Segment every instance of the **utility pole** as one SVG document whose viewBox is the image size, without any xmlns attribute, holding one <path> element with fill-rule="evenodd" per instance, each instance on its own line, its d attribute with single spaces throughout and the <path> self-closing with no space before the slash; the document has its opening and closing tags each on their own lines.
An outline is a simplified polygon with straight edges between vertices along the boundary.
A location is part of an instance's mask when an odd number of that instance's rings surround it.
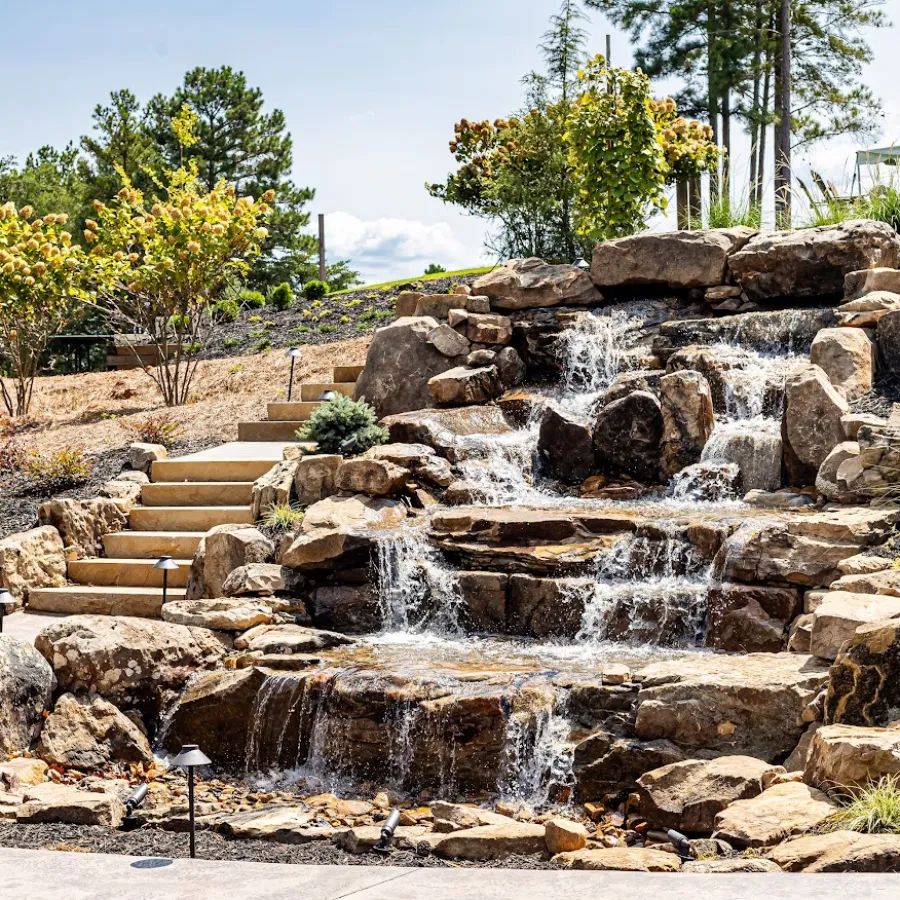
<svg viewBox="0 0 900 900">
<path fill-rule="evenodd" d="M 319 280 L 326 281 L 326 259 L 325 236 L 325 214 L 318 214 L 318 220 L 319 242 Z"/>
<path fill-rule="evenodd" d="M 790 0 L 781 0 L 780 15 L 781 51 L 779 74 L 780 87 L 779 108 L 780 120 L 776 135 L 775 158 L 775 203 L 776 227 L 780 229 L 789 229 L 791 225 L 792 202 L 791 141 L 791 14 Z"/>
</svg>

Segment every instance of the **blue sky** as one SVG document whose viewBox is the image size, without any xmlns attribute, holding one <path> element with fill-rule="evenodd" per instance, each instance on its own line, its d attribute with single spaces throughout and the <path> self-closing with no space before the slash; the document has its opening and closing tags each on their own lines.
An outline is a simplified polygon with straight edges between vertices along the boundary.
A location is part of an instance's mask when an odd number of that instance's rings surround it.
<svg viewBox="0 0 900 900">
<path fill-rule="evenodd" d="M 0 155 L 20 157 L 43 144 L 61 145 L 89 131 L 92 109 L 115 89 L 128 87 L 143 101 L 159 91 L 171 92 L 189 67 L 229 65 L 244 71 L 250 83 L 261 87 L 268 104 L 283 109 L 295 143 L 295 180 L 318 189 L 310 211 L 326 213 L 331 257 L 349 256 L 368 279 L 414 276 L 432 261 L 453 268 L 480 263 L 485 223 L 462 215 L 426 195 L 424 182 L 441 180 L 453 162 L 446 147 L 458 118 L 493 118 L 510 113 L 521 101 L 520 77 L 541 64 L 536 45 L 558 0 L 455 0 L 450 4 L 407 0 L 260 0 L 254 3 L 201 0 L 161 0 L 139 5 L 97 0 L 87 5 L 49 0 L 35 5 L 0 0 L 4 38 L 0 64 Z M 879 59 L 867 76 L 886 102 L 885 140 L 900 140 L 899 89 L 891 66 L 897 34 L 891 30 L 872 36 Z M 607 31 L 613 34 L 613 62 L 626 65 L 631 59 L 627 39 L 595 12 L 591 15 L 592 51 L 601 51 Z M 815 150 L 817 166 L 840 179 L 854 146 L 848 141 Z M 900 20 L 900 0 L 888 0 L 885 8 L 893 20 Z"/>
</svg>

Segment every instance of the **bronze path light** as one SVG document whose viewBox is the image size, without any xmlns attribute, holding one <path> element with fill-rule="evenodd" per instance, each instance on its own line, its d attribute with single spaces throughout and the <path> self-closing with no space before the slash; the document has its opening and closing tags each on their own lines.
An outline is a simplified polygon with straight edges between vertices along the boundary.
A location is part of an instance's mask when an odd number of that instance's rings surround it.
<svg viewBox="0 0 900 900">
<path fill-rule="evenodd" d="M 198 766 L 205 766 L 211 764 L 211 760 L 202 752 L 197 744 L 187 744 L 182 747 L 180 752 L 172 762 L 172 766 L 186 769 L 188 774 L 189 829 L 190 833 L 190 857 L 195 859 L 195 822 L 194 799 L 194 768 Z"/>
<path fill-rule="evenodd" d="M 290 360 L 290 371 L 288 393 L 287 401 L 291 403 L 292 395 L 292 390 L 294 378 L 294 369 L 296 360 L 302 356 L 302 353 L 298 347 L 291 347 L 286 351 L 286 355 Z"/>
<path fill-rule="evenodd" d="M 165 605 L 167 601 L 168 573 L 170 571 L 176 570 L 180 568 L 179 564 L 170 556 L 163 556 L 158 559 L 152 568 L 162 570 L 163 574 L 163 593 L 162 604 Z"/>
</svg>

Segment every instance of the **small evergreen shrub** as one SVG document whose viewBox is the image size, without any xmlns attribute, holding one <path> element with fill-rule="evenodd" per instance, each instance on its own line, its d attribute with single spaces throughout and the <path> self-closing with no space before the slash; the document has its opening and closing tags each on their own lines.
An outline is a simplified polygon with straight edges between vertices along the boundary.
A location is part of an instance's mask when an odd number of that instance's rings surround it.
<svg viewBox="0 0 900 900">
<path fill-rule="evenodd" d="M 211 307 L 211 312 L 213 320 L 220 323 L 233 323 L 238 319 L 240 311 L 238 303 L 233 297 L 224 296 Z"/>
<path fill-rule="evenodd" d="M 264 308 L 266 304 L 265 297 L 261 292 L 245 290 L 240 293 L 238 300 L 242 306 L 253 309 L 260 309 Z"/>
<path fill-rule="evenodd" d="M 295 297 L 292 289 L 289 283 L 284 282 L 272 289 L 270 296 L 270 302 L 272 306 L 279 310 L 287 310 L 293 305 Z"/>
<path fill-rule="evenodd" d="M 329 286 L 326 282 L 319 280 L 312 280 L 303 285 L 303 294 L 306 299 L 311 301 L 320 300 L 328 294 L 329 290 Z"/>
<path fill-rule="evenodd" d="M 362 399 L 355 401 L 349 397 L 340 394 L 316 408 L 311 415 L 309 421 L 296 432 L 301 441 L 315 441 L 318 445 L 318 452 L 326 454 L 341 453 L 346 456 L 358 455 L 372 447 L 387 442 L 388 430 L 377 424 L 375 410 Z M 352 446 L 345 449 L 341 447 L 352 438 L 354 442 Z"/>
<path fill-rule="evenodd" d="M 271 340 L 267 338 L 264 338 L 256 342 L 253 347 L 253 351 L 257 353 L 265 352 L 271 349 L 272 345 Z"/>
<path fill-rule="evenodd" d="M 226 337 L 223 341 L 225 348 L 234 348 L 240 346 L 241 342 L 240 338 L 232 337 Z"/>
</svg>

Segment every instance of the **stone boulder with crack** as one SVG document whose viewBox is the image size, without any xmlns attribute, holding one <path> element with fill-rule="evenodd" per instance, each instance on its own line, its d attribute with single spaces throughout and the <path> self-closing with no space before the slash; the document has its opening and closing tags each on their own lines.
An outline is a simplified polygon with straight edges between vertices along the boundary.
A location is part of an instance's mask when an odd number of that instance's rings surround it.
<svg viewBox="0 0 900 900">
<path fill-rule="evenodd" d="M 860 449 L 859 444 L 853 441 L 845 441 L 836 446 L 821 465 L 815 480 L 816 489 L 829 500 L 842 503 L 858 503 L 866 489 L 862 467 L 859 463 Z"/>
<path fill-rule="evenodd" d="M 400 492 L 410 478 L 410 470 L 385 459 L 356 458 L 343 461 L 338 469 L 335 482 L 339 491 L 364 494 L 372 497 L 389 496 Z"/>
<path fill-rule="evenodd" d="M 503 391 L 496 366 L 492 365 L 475 368 L 461 366 L 449 369 L 428 379 L 428 389 L 435 404 L 446 405 L 463 405 L 484 403 L 497 398 Z"/>
<path fill-rule="evenodd" d="M 6 634 L 0 634 L 0 752 L 6 754 L 27 750 L 37 738 L 43 722 L 44 711 L 49 705 L 57 683 L 52 669 L 45 658 L 30 644 Z"/>
<path fill-rule="evenodd" d="M 429 316 L 399 319 L 375 332 L 367 354 L 365 367 L 357 380 L 354 395 L 357 399 L 363 398 L 375 408 L 379 417 L 430 407 L 434 405 L 427 381 L 434 376 L 465 363 L 466 353 L 454 358 L 446 356 L 427 340 L 429 333 L 438 326 L 437 320 Z"/>
<path fill-rule="evenodd" d="M 721 285 L 726 282 L 727 262 L 729 256 L 742 248 L 756 233 L 753 229 L 741 227 L 723 229 L 648 233 L 606 241 L 597 245 L 593 253 L 590 278 L 600 289 L 639 285 L 657 285 L 675 288 L 689 288 Z"/>
<path fill-rule="evenodd" d="M 56 528 L 47 525 L 10 535 L 0 541 L 0 587 L 7 589 L 20 604 L 26 601 L 32 589 L 62 587 L 67 582 L 67 568 L 63 542 Z"/>
<path fill-rule="evenodd" d="M 430 838 L 429 843 L 434 854 L 445 859 L 459 859 L 483 861 L 502 859 L 512 856 L 546 853 L 545 826 L 537 824 L 510 820 L 506 823 L 482 825 Z"/>
<path fill-rule="evenodd" d="M 102 536 L 108 533 L 120 531 L 127 526 L 127 518 L 111 498 L 97 498 L 90 500 L 56 499 L 45 502 L 38 508 L 38 520 L 41 525 L 54 527 L 58 532 L 67 550 L 76 553 L 79 558 L 98 557 L 103 555 Z"/>
<path fill-rule="evenodd" d="M 254 482 L 251 493 L 251 511 L 255 520 L 262 518 L 273 506 L 289 504 L 293 493 L 296 474 L 300 459 L 291 459 L 279 462 Z"/>
<path fill-rule="evenodd" d="M 879 320 L 888 313 L 900 310 L 900 294 L 885 290 L 875 290 L 855 299 L 851 299 L 837 307 L 836 312 L 839 324 L 843 326 L 863 329 L 876 327 Z"/>
<path fill-rule="evenodd" d="M 330 454 L 315 454 L 299 458 L 294 480 L 294 490 L 299 504 L 304 507 L 309 506 L 336 493 L 337 489 L 335 485 L 336 473 L 343 460 L 342 455 Z"/>
<path fill-rule="evenodd" d="M 447 460 L 437 454 L 433 448 L 424 444 L 400 443 L 391 443 L 372 448 L 365 453 L 365 458 L 389 462 L 409 470 L 416 478 L 420 478 L 438 487 L 447 487 L 454 479 L 453 472 Z"/>
<path fill-rule="evenodd" d="M 227 642 L 209 630 L 138 618 L 90 616 L 72 616 L 47 626 L 35 639 L 35 647 L 51 665 L 62 689 L 74 693 L 93 692 L 123 708 L 135 707 L 155 717 L 161 709 L 185 683 L 193 672 L 217 665 L 229 648 Z"/>
<path fill-rule="evenodd" d="M 578 267 L 570 265 L 550 265 L 537 258 L 512 260 L 477 279 L 472 286 L 474 292 L 489 297 L 492 307 L 500 309 L 517 310 L 561 305 L 596 305 L 603 301 L 603 297 L 596 289 L 587 274 Z"/>
<path fill-rule="evenodd" d="M 230 574 L 239 567 L 254 563 L 265 563 L 271 561 L 275 551 L 274 544 L 257 529 L 249 526 L 228 524 L 213 527 L 202 539 L 193 559 L 185 599 L 192 600 L 207 598 L 214 599 L 222 596 L 224 584 Z"/>
<path fill-rule="evenodd" d="M 71 694 L 63 694 L 44 724 L 36 753 L 49 764 L 86 771 L 102 770 L 112 763 L 134 763 L 151 764 L 154 758 L 147 738 L 139 728 L 113 704 L 99 697 L 77 697 Z"/>
<path fill-rule="evenodd" d="M 758 234 L 728 258 L 728 268 L 731 276 L 754 301 L 784 298 L 843 297 L 845 277 L 851 272 L 877 266 L 894 267 L 900 260 L 900 238 L 891 226 L 885 223 L 865 220 L 850 220 L 838 224 L 798 230 Z"/>
<path fill-rule="evenodd" d="M 710 589 L 707 600 L 707 622 L 706 647 L 733 652 L 777 652 L 783 649 L 788 626 L 798 613 L 800 604 L 799 591 L 795 588 L 772 585 L 747 585 L 725 582 Z"/>
<path fill-rule="evenodd" d="M 279 594 L 297 595 L 303 593 L 308 587 L 307 579 L 287 567 L 269 563 L 253 563 L 236 568 L 230 573 L 223 585 L 223 594 L 227 597 L 256 596 L 270 597 Z"/>
<path fill-rule="evenodd" d="M 900 295 L 900 269 L 882 266 L 875 267 L 865 268 L 847 273 L 844 280 L 844 297 L 849 301 L 862 297 L 872 292 L 893 292 Z"/>
<path fill-rule="evenodd" d="M 384 528 L 402 524 L 407 517 L 407 509 L 403 501 L 360 495 L 336 495 L 320 501 L 307 509 L 302 525 L 302 531 L 306 533 L 316 532 L 322 529 L 347 529 Z"/>
<path fill-rule="evenodd" d="M 686 833 L 712 832 L 716 815 L 734 802 L 758 796 L 777 775 L 783 773 L 784 769 L 755 758 L 744 756 L 724 756 L 710 760 L 686 760 L 645 773 L 637 781 L 640 800 L 640 813 L 655 827 L 668 829 L 673 828 Z"/>
<path fill-rule="evenodd" d="M 26 824 L 57 823 L 86 826 L 103 826 L 115 828 L 119 826 L 126 812 L 124 804 L 117 794 L 111 790 L 83 790 L 73 786 L 51 783 L 47 783 L 28 788 L 24 791 L 23 802 L 16 812 L 16 822 Z"/>
<path fill-rule="evenodd" d="M 768 858 L 776 863 L 783 871 L 806 873 L 852 872 L 895 873 L 900 869 L 900 837 L 892 834 L 863 834 L 842 830 L 818 834 L 806 835 L 781 843 L 768 852 Z"/>
</svg>

